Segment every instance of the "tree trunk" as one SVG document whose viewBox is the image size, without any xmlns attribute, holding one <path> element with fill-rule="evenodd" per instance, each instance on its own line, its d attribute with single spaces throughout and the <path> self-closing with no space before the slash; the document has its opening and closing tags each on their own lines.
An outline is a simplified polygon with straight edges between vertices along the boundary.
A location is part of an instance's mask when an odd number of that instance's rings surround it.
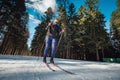
<svg viewBox="0 0 120 80">
<path fill-rule="evenodd" d="M 102 47 L 102 55 L 104 59 L 104 49 Z"/>
<path fill-rule="evenodd" d="M 3 40 L 2 45 L 0 47 L 0 52 L 2 55 L 5 49 L 9 39 L 9 35 L 6 34 L 5 36 L 6 36 Z"/>
<path fill-rule="evenodd" d="M 97 47 L 96 49 L 96 53 L 97 61 L 99 61 L 99 53 Z"/>
</svg>

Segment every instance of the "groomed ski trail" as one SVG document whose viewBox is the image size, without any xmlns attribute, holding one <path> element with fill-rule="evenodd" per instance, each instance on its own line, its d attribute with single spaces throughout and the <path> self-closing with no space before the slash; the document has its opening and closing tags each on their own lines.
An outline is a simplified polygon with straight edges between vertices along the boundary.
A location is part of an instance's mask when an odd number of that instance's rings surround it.
<svg viewBox="0 0 120 80">
<path fill-rule="evenodd" d="M 43 64 L 41 56 L 38 61 L 37 58 L 38 57 L 26 56 L 18 56 L 4 55 L 0 55 L 0 80 L 120 80 L 120 64 L 114 63 L 97 62 L 85 61 L 78 60 L 62 59 L 55 58 L 54 60 L 56 64 L 62 68 L 63 69 L 74 73 L 77 75 L 71 75 L 60 69 L 56 67 L 50 65 L 51 68 L 56 70 L 54 71 L 52 71 L 47 68 L 49 67 L 45 67 L 47 66 Z M 49 58 L 47 58 L 47 62 L 49 62 Z"/>
</svg>

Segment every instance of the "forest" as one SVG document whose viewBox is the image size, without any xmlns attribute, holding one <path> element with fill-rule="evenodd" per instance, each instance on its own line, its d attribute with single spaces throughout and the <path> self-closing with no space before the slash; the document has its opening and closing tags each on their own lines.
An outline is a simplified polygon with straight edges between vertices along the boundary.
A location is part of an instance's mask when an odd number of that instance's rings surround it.
<svg viewBox="0 0 120 80">
<path fill-rule="evenodd" d="M 60 0 L 59 3 L 57 12 L 58 14 L 57 18 L 59 21 L 59 25 L 66 30 L 65 31 L 65 32 L 60 35 L 58 39 L 56 54 L 55 56 L 58 58 L 71 59 L 83 60 L 98 61 L 102 61 L 104 57 L 105 58 L 120 58 L 120 0 L 117 0 L 116 4 L 117 8 L 117 9 L 112 12 L 110 19 L 110 32 L 107 32 L 106 28 L 106 23 L 104 14 L 99 10 L 99 0 L 85 0 L 84 4 L 80 6 L 78 10 L 76 10 L 75 6 L 76 5 L 72 3 L 68 4 L 66 3 L 70 0 Z M 28 47 L 27 42 L 28 39 L 30 35 L 28 29 L 29 27 L 25 24 L 27 24 L 29 15 L 26 11 L 25 2 L 25 0 L 0 0 L 0 54 L 5 55 L 17 55 L 38 56 L 43 56 L 43 51 L 45 43 L 44 42 L 46 34 L 46 27 L 51 20 L 52 19 L 56 17 L 52 10 L 50 6 L 46 11 L 44 16 L 42 19 L 41 23 L 37 26 L 36 26 L 34 35 L 30 48 Z M 50 56 L 50 55 L 51 54 L 47 55 Z"/>
</svg>

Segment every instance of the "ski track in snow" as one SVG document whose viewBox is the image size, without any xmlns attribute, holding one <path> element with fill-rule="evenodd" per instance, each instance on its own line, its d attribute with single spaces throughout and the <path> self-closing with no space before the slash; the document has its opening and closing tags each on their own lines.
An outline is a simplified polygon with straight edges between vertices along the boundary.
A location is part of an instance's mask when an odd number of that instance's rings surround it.
<svg viewBox="0 0 120 80">
<path fill-rule="evenodd" d="M 40 59 L 38 60 L 37 61 L 38 57 L 28 56 L 18 56 L 4 55 L 0 55 L 0 80 L 120 80 L 120 64 L 114 63 L 97 62 L 87 61 L 77 60 L 63 59 L 55 58 L 55 62 L 60 68 L 59 68 L 56 67 L 49 64 L 50 67 L 56 71 L 54 71 L 50 70 L 43 62 L 42 64 L 42 57 L 38 58 Z M 69 71 L 73 73 L 75 73 L 75 75 L 69 74 L 64 71 L 60 69 L 61 68 L 67 71 Z M 48 63 L 49 62 L 49 58 L 47 58 Z"/>
</svg>

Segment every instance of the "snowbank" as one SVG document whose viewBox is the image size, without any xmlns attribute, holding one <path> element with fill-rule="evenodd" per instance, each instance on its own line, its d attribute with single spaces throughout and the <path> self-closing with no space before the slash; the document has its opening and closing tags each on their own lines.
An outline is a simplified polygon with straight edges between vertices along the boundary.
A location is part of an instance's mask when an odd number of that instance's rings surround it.
<svg viewBox="0 0 120 80">
<path fill-rule="evenodd" d="M 60 68 L 51 65 L 49 64 L 50 69 L 46 65 L 42 63 L 42 58 L 40 57 L 37 61 L 38 57 L 24 56 L 16 56 L 4 55 L 0 55 L 0 80 L 120 80 L 120 64 L 112 63 L 95 62 L 85 61 L 78 60 L 60 59 L 55 58 L 55 62 L 59 67 Z M 49 58 L 47 58 L 48 63 L 49 62 Z M 70 74 L 69 72 L 73 73 L 75 74 Z M 55 70 L 56 71 L 52 71 L 51 69 Z"/>
</svg>

